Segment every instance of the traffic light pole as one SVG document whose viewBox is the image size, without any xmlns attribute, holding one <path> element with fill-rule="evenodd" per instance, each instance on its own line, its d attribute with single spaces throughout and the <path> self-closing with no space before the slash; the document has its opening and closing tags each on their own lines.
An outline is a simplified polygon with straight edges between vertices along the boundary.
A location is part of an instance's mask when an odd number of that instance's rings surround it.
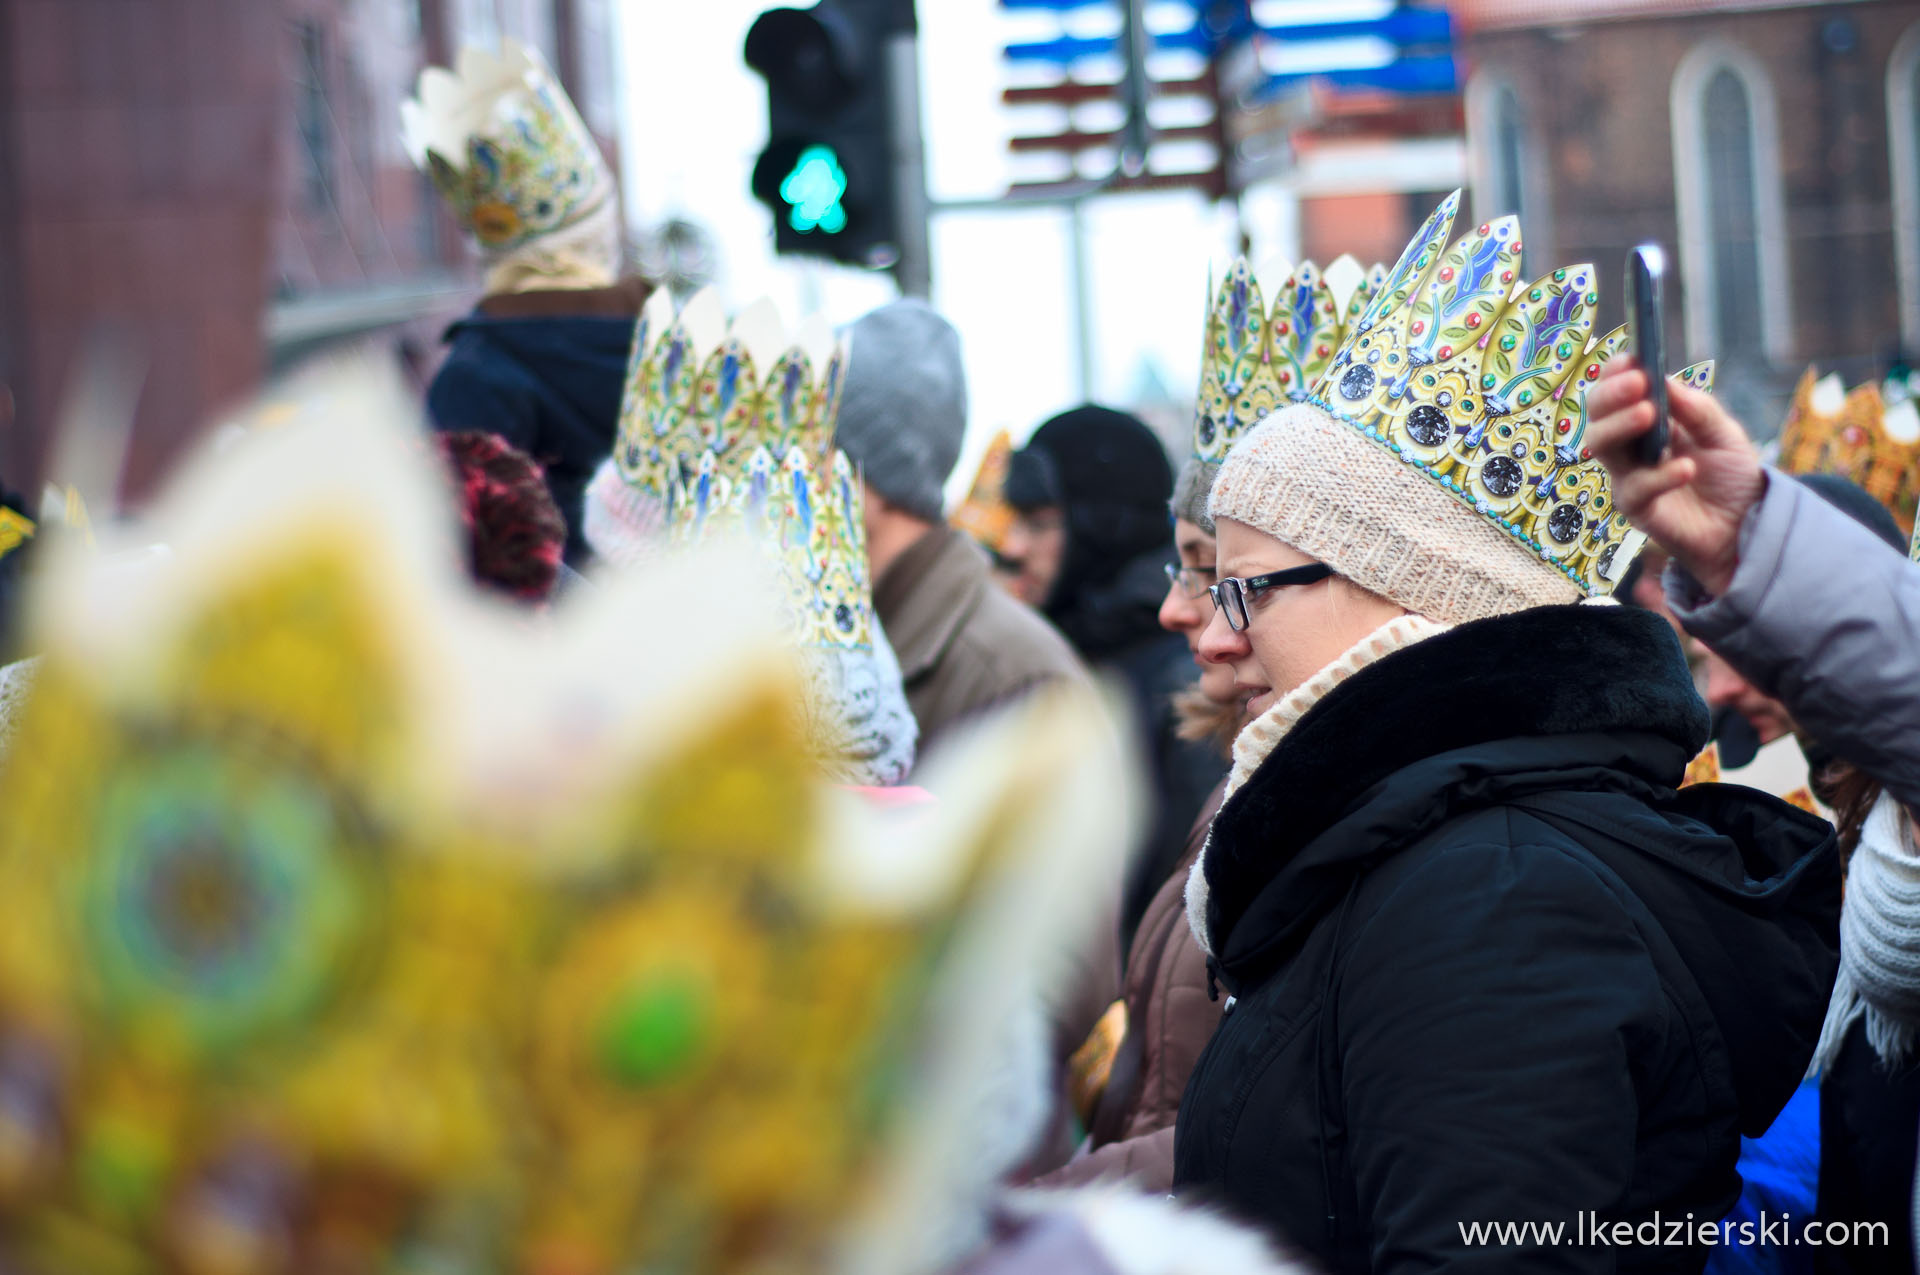
<svg viewBox="0 0 1920 1275">
<path fill-rule="evenodd" d="M 898 259 L 893 266 L 897 285 L 904 295 L 929 300 L 931 292 L 931 268 L 928 224 L 930 211 L 925 178 L 924 147 L 921 127 L 917 24 L 912 18 L 911 0 L 902 0 L 908 15 L 906 29 L 888 36 L 886 47 L 887 78 L 892 98 L 892 147 Z"/>
</svg>

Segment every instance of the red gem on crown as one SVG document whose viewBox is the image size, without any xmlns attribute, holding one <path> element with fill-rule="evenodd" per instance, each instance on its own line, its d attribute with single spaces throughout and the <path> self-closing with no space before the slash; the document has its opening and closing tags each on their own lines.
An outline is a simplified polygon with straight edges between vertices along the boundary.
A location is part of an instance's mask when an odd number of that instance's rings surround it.
<svg viewBox="0 0 1920 1275">
<path fill-rule="evenodd" d="M 1468 314 L 1466 321 L 1466 325 L 1471 329 L 1476 329 L 1480 326 L 1481 320 L 1481 315 L 1477 312 Z"/>
</svg>

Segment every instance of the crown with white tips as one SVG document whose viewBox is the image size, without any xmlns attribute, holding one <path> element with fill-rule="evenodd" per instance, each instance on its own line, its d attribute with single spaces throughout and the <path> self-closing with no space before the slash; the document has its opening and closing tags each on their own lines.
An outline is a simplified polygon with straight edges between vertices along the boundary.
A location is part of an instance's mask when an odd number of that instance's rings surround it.
<svg viewBox="0 0 1920 1275">
<path fill-rule="evenodd" d="M 497 53 L 471 46 L 462 49 L 455 70 L 428 66 L 420 76 L 415 97 L 401 103 L 402 138 L 411 160 L 428 174 L 465 229 L 489 252 L 504 252 L 572 226 L 606 206 L 614 196 L 615 180 L 589 130 L 544 59 L 533 49 L 508 39 Z"/>
<path fill-rule="evenodd" d="M 681 540 L 699 538 L 713 521 L 742 522 L 777 553 L 792 589 L 789 610 L 804 645 L 864 649 L 871 644 L 871 594 L 866 553 L 862 488 L 848 458 L 833 443 L 847 352 L 829 327 L 817 318 L 800 323 L 790 338 L 774 303 L 763 298 L 728 323 L 717 293 L 706 288 L 676 314 L 664 289 L 651 298 L 636 326 L 613 458 L 622 479 L 663 510 L 668 533 Z"/>
</svg>

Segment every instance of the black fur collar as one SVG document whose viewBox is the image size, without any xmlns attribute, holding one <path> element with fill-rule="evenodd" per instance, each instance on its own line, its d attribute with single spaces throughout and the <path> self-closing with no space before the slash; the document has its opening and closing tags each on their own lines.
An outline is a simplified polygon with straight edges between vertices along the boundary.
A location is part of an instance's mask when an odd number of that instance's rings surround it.
<svg viewBox="0 0 1920 1275">
<path fill-rule="evenodd" d="M 1545 737 L 1561 736 L 1550 751 L 1562 752 L 1572 737 L 1635 736 L 1634 748 L 1604 747 L 1607 762 L 1643 781 L 1670 787 L 1708 738 L 1709 720 L 1672 629 L 1655 613 L 1622 606 L 1571 605 L 1536 608 L 1460 626 L 1401 650 L 1348 678 L 1305 714 L 1216 816 L 1206 852 L 1207 926 L 1213 951 L 1226 955 L 1231 931 L 1252 901 L 1331 825 L 1370 800 L 1394 774 L 1429 758 L 1500 741 L 1539 740 L 1539 746 L 1519 752 L 1549 751 Z"/>
</svg>

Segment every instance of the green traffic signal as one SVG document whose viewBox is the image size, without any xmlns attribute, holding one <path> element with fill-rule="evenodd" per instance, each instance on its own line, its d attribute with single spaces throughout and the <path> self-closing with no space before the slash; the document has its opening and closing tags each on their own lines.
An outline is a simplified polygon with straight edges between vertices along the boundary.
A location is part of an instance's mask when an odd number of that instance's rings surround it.
<svg viewBox="0 0 1920 1275">
<path fill-rule="evenodd" d="M 818 230 L 830 235 L 845 231 L 848 217 L 842 201 L 849 185 L 835 149 L 824 145 L 811 145 L 802 151 L 779 186 L 779 195 L 790 206 L 788 220 L 795 232 L 808 233 Z"/>
</svg>

